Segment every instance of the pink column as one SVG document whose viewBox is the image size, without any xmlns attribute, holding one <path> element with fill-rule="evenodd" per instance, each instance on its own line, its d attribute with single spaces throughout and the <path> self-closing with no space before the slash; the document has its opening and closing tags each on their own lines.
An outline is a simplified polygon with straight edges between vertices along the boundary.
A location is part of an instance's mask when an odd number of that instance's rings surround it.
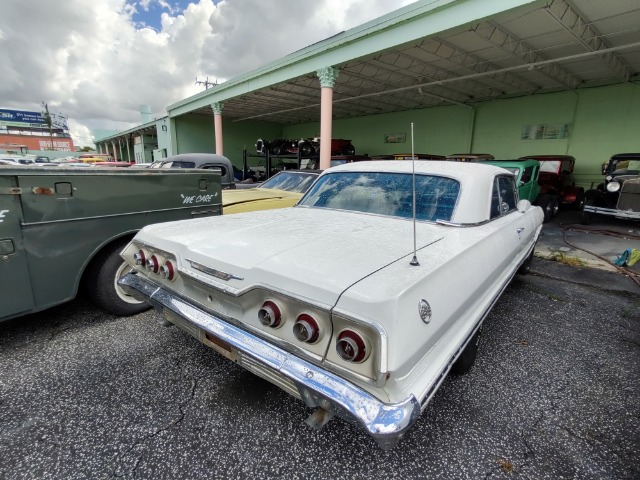
<svg viewBox="0 0 640 480">
<path fill-rule="evenodd" d="M 116 161 L 118 160 L 116 150 L 115 143 L 116 142 L 112 141 L 112 145 L 113 157 L 114 161 Z"/>
<path fill-rule="evenodd" d="M 211 104 L 214 115 L 215 146 L 216 151 L 215 153 L 220 155 L 224 155 L 223 150 L 223 142 L 222 119 L 222 113 L 223 103 L 219 102 Z"/>
<path fill-rule="evenodd" d="M 326 169 L 330 167 L 331 161 L 332 118 L 333 87 L 338 74 L 338 70 L 331 67 L 324 67 L 316 72 L 321 84 L 321 109 L 320 132 L 320 169 Z"/>
</svg>

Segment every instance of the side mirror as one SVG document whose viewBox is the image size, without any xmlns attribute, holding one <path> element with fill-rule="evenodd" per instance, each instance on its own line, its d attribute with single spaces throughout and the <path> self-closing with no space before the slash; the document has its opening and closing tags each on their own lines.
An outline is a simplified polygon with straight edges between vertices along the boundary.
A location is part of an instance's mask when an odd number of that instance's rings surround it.
<svg viewBox="0 0 640 480">
<path fill-rule="evenodd" d="M 524 213 L 530 209 L 531 207 L 531 203 L 529 200 L 523 199 L 517 203 L 517 208 L 520 213 Z"/>
</svg>

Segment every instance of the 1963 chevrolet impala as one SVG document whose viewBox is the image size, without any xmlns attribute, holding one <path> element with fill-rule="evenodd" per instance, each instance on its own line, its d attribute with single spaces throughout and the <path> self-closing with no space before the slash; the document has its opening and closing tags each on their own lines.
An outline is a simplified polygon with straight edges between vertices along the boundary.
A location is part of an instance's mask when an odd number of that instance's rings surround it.
<svg viewBox="0 0 640 480">
<path fill-rule="evenodd" d="M 119 282 L 131 295 L 151 303 L 167 323 L 174 324 L 233 361 L 278 386 L 316 409 L 307 422 L 320 427 L 335 414 L 359 424 L 384 448 L 390 448 L 415 421 L 450 370 L 467 371 L 475 359 L 479 330 L 487 313 L 517 271 L 527 271 L 544 216 L 541 209 L 518 199 L 514 177 L 504 169 L 488 165 L 447 162 L 382 162 L 355 162 L 327 170 L 321 175 L 296 207 L 152 225 L 141 230 L 122 254 L 134 269 Z M 412 188 L 415 181 L 415 222 Z"/>
</svg>

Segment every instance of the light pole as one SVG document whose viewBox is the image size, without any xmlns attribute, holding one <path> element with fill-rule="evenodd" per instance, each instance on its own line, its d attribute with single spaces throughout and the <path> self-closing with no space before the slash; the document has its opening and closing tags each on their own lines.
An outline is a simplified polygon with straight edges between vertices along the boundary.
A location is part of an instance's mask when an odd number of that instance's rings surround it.
<svg viewBox="0 0 640 480">
<path fill-rule="evenodd" d="M 44 114 L 45 121 L 48 127 L 51 145 L 50 151 L 51 150 L 55 150 L 54 147 L 53 135 L 52 130 L 52 121 L 51 116 L 48 109 L 48 106 L 43 100 L 42 105 L 44 109 L 45 109 Z"/>
</svg>

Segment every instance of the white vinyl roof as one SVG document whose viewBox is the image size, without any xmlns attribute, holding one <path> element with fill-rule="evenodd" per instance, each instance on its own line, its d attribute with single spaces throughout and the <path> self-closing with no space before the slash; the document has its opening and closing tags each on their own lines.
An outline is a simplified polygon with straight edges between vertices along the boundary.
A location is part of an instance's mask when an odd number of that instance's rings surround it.
<svg viewBox="0 0 640 480">
<path fill-rule="evenodd" d="M 315 122 L 320 119 L 320 84 L 315 71 L 319 65 L 338 67 L 339 73 L 334 88 L 333 118 L 337 119 L 453 104 L 468 105 L 480 101 L 640 80 L 640 0 L 551 0 L 544 2 L 526 0 L 492 1 L 421 0 L 391 14 L 326 40 L 248 74 L 215 87 L 169 107 L 169 115 L 196 114 L 212 115 L 211 102 L 223 102 L 225 121 L 259 120 L 284 124 Z M 450 18 L 479 19 L 421 37 L 414 34 L 417 27 L 427 30 L 435 22 L 445 26 Z M 506 5 L 521 5 L 508 11 Z M 493 13 L 497 3 L 501 13 Z M 384 42 L 383 49 L 374 50 Z"/>
</svg>

